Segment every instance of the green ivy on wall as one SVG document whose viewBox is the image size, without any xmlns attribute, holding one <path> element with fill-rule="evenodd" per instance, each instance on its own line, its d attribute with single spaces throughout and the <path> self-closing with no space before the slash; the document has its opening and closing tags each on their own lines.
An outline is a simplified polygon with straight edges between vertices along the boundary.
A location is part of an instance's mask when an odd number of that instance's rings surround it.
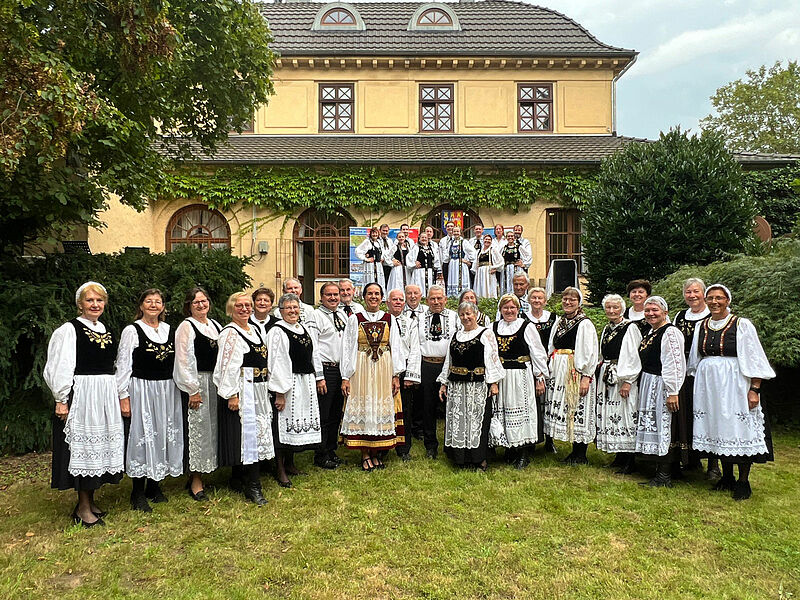
<svg viewBox="0 0 800 600">
<path fill-rule="evenodd" d="M 512 212 L 523 210 L 539 200 L 570 207 L 582 207 L 593 187 L 596 175 L 593 170 L 568 168 L 544 170 L 507 169 L 489 173 L 480 173 L 471 168 L 433 168 L 413 169 L 366 167 L 334 167 L 318 170 L 302 167 L 234 167 L 208 172 L 182 170 L 169 175 L 169 188 L 163 191 L 162 198 L 200 198 L 213 208 L 229 209 L 238 204 L 266 209 L 277 215 L 291 216 L 310 206 L 331 214 L 350 207 L 373 213 L 384 214 L 390 211 L 418 215 L 440 204 L 450 204 L 472 209 L 489 208 Z"/>
</svg>

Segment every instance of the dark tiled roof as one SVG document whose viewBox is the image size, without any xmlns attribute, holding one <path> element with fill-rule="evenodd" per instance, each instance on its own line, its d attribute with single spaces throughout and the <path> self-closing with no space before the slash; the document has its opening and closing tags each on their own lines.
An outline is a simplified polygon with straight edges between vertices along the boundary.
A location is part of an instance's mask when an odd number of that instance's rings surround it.
<svg viewBox="0 0 800 600">
<path fill-rule="evenodd" d="M 597 166 L 600 161 L 628 143 L 648 140 L 610 135 L 418 135 L 399 136 L 383 135 L 307 135 L 287 136 L 243 134 L 230 136 L 228 144 L 220 148 L 214 156 L 205 156 L 198 161 L 203 164 L 374 164 L 531 165 L 576 165 Z M 800 156 L 749 154 L 740 154 L 736 157 L 743 165 L 755 167 L 769 167 L 800 162 Z"/>
<path fill-rule="evenodd" d="M 602 43 L 576 22 L 553 10 L 525 3 L 505 0 L 487 0 L 476 2 L 447 3 L 460 20 L 461 31 L 406 31 L 414 11 L 423 3 L 357 2 L 353 4 L 365 23 L 366 31 L 311 31 L 315 16 L 324 5 L 320 2 L 293 2 L 262 4 L 259 9 L 267 19 L 274 36 L 272 48 L 284 56 L 357 56 L 370 55 L 393 56 L 419 56 L 423 55 L 544 57 L 569 56 L 632 58 L 638 53 Z"/>
</svg>

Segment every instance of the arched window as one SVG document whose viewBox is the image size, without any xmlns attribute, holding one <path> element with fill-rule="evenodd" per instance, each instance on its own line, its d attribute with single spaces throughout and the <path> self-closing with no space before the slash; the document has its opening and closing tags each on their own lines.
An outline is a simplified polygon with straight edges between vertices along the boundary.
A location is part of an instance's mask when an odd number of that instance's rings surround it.
<svg viewBox="0 0 800 600">
<path fill-rule="evenodd" d="M 183 207 L 173 215 L 169 222 L 166 233 L 166 252 L 172 251 L 176 245 L 190 244 L 200 248 L 231 248 L 231 238 L 230 229 L 224 216 L 219 212 L 201 204 Z"/>
<path fill-rule="evenodd" d="M 312 31 L 363 31 L 367 28 L 356 7 L 351 4 L 339 2 L 332 2 L 321 6 L 316 15 L 313 23 L 311 27 Z"/>
<path fill-rule="evenodd" d="M 426 217 L 423 222 L 422 229 L 430 225 L 434 230 L 434 237 L 437 241 L 445 235 L 444 227 L 447 223 L 443 221 L 443 213 L 447 211 L 459 211 L 463 213 L 463 227 L 462 236 L 468 239 L 474 235 L 474 225 L 483 225 L 482 221 L 476 212 L 451 205 L 440 205 L 433 209 Z"/>
<path fill-rule="evenodd" d="M 314 209 L 308 209 L 299 216 L 294 228 L 293 239 L 296 245 L 295 260 L 295 271 L 304 283 L 304 296 L 314 299 L 314 282 L 319 279 L 336 279 L 349 277 L 350 266 L 349 243 L 350 243 L 349 228 L 357 223 L 345 212 L 332 214 Z"/>
<path fill-rule="evenodd" d="M 324 14 L 321 20 L 321 25 L 326 26 L 355 26 L 356 22 L 354 17 L 350 11 L 340 8 L 334 8 Z"/>
<path fill-rule="evenodd" d="M 458 17 L 452 7 L 442 2 L 436 2 L 434 3 L 427 3 L 417 7 L 409 21 L 407 31 L 460 31 L 461 27 Z"/>
<path fill-rule="evenodd" d="M 417 19 L 417 26 L 424 26 L 447 27 L 452 27 L 453 22 L 449 14 L 442 10 L 437 8 L 432 8 L 423 12 Z"/>
</svg>

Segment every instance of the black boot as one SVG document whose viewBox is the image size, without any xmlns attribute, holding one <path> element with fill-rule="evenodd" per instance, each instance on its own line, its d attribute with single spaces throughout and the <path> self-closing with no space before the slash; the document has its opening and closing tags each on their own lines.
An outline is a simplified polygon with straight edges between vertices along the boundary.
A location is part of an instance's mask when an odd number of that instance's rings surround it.
<svg viewBox="0 0 800 600">
<path fill-rule="evenodd" d="M 670 473 L 672 481 L 681 481 L 685 479 L 685 478 L 681 464 L 679 460 L 676 460 L 671 463 L 670 468 Z"/>
<path fill-rule="evenodd" d="M 736 484 L 736 480 L 733 471 L 733 463 L 723 462 L 722 465 L 722 476 L 711 489 L 714 491 L 733 491 Z"/>
<path fill-rule="evenodd" d="M 545 436 L 545 442 L 544 449 L 545 453 L 553 454 L 557 454 L 557 450 L 554 444 L 554 439 L 550 436 Z"/>
<path fill-rule="evenodd" d="M 145 495 L 145 490 L 146 480 L 143 476 L 142 478 L 132 478 L 133 487 L 130 499 L 132 509 L 143 512 L 152 512 L 152 508 L 149 504 Z"/>
<path fill-rule="evenodd" d="M 714 480 L 718 479 L 723 476 L 719 466 L 719 460 L 716 458 L 709 458 L 707 467 L 706 476 L 706 480 Z"/>
<path fill-rule="evenodd" d="M 513 464 L 514 468 L 518 470 L 524 469 L 529 463 L 526 447 L 522 447 L 518 449 L 517 454 L 515 460 Z"/>
<path fill-rule="evenodd" d="M 617 469 L 622 469 L 627 462 L 627 453 L 617 452 L 612 462 L 607 465 L 606 464 L 606 468 Z M 614 471 L 618 473 L 620 471 Z"/>
<path fill-rule="evenodd" d="M 582 443 L 574 442 L 572 451 L 563 462 L 570 465 L 579 465 L 588 464 L 588 460 L 586 455 L 588 444 Z"/>
<path fill-rule="evenodd" d="M 245 468 L 245 472 L 246 478 L 244 484 L 244 497 L 260 507 L 268 503 L 262 493 L 262 489 L 259 474 L 258 463 L 254 465 L 247 465 Z"/>
<path fill-rule="evenodd" d="M 628 475 L 636 472 L 635 453 L 624 453 L 624 461 L 620 468 L 614 472 L 617 474 Z"/>
<path fill-rule="evenodd" d="M 655 476 L 650 480 L 646 482 L 640 482 L 640 485 L 646 485 L 652 487 L 667 487 L 671 489 L 672 485 L 670 474 L 670 467 L 668 463 L 657 463 Z"/>
<path fill-rule="evenodd" d="M 156 503 L 162 503 L 169 502 L 167 498 L 163 493 L 158 482 L 154 480 L 148 478 L 147 481 L 145 491 L 145 495 L 151 502 Z"/>
<path fill-rule="evenodd" d="M 748 499 L 751 497 L 752 493 L 751 487 L 749 483 L 749 475 L 751 463 L 738 463 L 739 477 L 738 481 L 737 481 L 732 494 L 733 499 L 739 501 Z"/>
</svg>

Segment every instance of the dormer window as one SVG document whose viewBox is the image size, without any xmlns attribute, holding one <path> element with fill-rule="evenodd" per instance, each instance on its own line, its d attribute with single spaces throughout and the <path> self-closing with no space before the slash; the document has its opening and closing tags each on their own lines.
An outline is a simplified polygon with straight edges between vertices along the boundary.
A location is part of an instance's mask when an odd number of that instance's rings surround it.
<svg viewBox="0 0 800 600">
<path fill-rule="evenodd" d="M 338 2 L 334 2 L 323 5 L 318 11 L 311 29 L 317 31 L 365 31 L 365 25 L 356 8 L 350 4 Z"/>
<path fill-rule="evenodd" d="M 461 29 L 458 18 L 452 8 L 443 3 L 430 3 L 422 5 L 415 10 L 409 22 L 407 29 L 410 31 L 460 31 Z"/>
<path fill-rule="evenodd" d="M 417 26 L 452 27 L 452 20 L 448 14 L 442 10 L 437 8 L 433 8 L 425 11 L 417 18 Z"/>
<path fill-rule="evenodd" d="M 330 10 L 324 14 L 321 20 L 321 26 L 327 26 L 335 25 L 344 26 L 355 26 L 355 18 L 348 10 L 339 8 Z"/>
</svg>

